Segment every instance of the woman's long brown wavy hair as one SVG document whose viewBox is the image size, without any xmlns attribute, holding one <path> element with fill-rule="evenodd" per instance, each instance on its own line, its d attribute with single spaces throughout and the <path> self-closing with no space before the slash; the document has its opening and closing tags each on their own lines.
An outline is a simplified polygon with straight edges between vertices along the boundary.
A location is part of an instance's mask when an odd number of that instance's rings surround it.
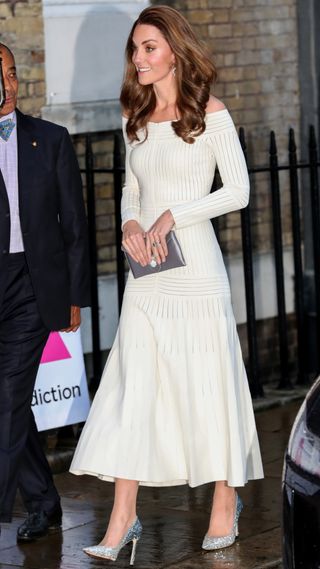
<svg viewBox="0 0 320 569">
<path fill-rule="evenodd" d="M 177 87 L 177 97 L 176 106 L 180 120 L 172 122 L 172 126 L 177 136 L 181 137 L 186 143 L 193 143 L 196 136 L 200 135 L 205 129 L 205 119 L 206 107 L 210 94 L 210 86 L 216 78 L 216 70 L 205 49 L 199 42 L 187 20 L 176 10 L 168 6 L 158 6 L 149 7 L 143 10 L 133 25 L 126 46 L 126 68 L 120 96 L 120 100 L 128 118 L 126 129 L 129 140 L 139 140 L 137 133 L 138 129 L 146 129 L 148 121 L 156 107 L 156 98 L 152 84 L 144 86 L 138 83 L 136 68 L 132 61 L 133 53 L 133 36 L 136 26 L 142 24 L 155 26 L 166 40 L 175 56 L 175 72 Z"/>
</svg>

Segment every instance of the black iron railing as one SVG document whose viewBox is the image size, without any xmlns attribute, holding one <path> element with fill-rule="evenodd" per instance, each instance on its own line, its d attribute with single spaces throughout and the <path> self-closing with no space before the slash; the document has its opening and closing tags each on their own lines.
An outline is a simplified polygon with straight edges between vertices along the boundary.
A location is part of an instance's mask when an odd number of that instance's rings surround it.
<svg viewBox="0 0 320 569">
<path fill-rule="evenodd" d="M 251 392 L 253 397 L 263 396 L 263 387 L 260 381 L 258 357 L 257 332 L 254 287 L 253 259 L 252 250 L 251 223 L 250 206 L 241 210 L 241 223 L 242 243 L 243 261 L 245 285 L 247 325 L 248 351 L 249 356 L 248 361 L 248 376 Z M 245 139 L 245 133 L 243 127 L 240 130 L 240 142 L 247 162 L 247 151 Z"/>
<path fill-rule="evenodd" d="M 288 164 L 279 165 L 275 133 L 270 133 L 269 165 L 260 167 L 249 168 L 249 174 L 252 178 L 261 173 L 267 173 L 269 177 L 272 207 L 273 246 L 275 263 L 278 313 L 278 340 L 281 371 L 279 381 L 279 388 L 292 388 L 289 370 L 288 317 L 286 311 L 282 232 L 280 171 L 287 171 L 289 175 L 294 264 L 294 278 L 295 308 L 298 348 L 297 355 L 298 383 L 306 383 L 310 371 L 306 362 L 306 313 L 304 289 L 304 276 L 302 256 L 301 215 L 299 177 L 299 170 L 306 169 L 310 172 L 310 185 L 312 212 L 314 272 L 316 334 L 316 345 L 320 354 L 320 199 L 319 192 L 317 143 L 314 129 L 310 128 L 309 162 L 298 163 L 293 129 L 289 131 L 288 148 Z M 125 266 L 124 257 L 121 251 L 121 228 L 120 209 L 122 177 L 124 171 L 122 147 L 123 143 L 121 130 L 105 134 L 114 141 L 113 164 L 112 168 L 94 168 L 91 135 L 86 136 L 86 163 L 84 172 L 86 177 L 88 212 L 88 220 L 92 269 L 91 281 L 92 291 L 92 333 L 94 378 L 98 382 L 101 374 L 101 358 L 99 324 L 99 313 L 97 279 L 97 253 L 95 203 L 95 175 L 105 173 L 113 175 L 115 211 L 118 301 L 121 308 L 125 282 Z M 248 375 L 251 392 L 254 397 L 263 396 L 263 387 L 260 375 L 257 336 L 257 325 L 255 305 L 255 287 L 253 267 L 253 252 L 251 232 L 251 211 L 249 206 L 241 211 L 242 246 L 245 283 L 248 347 Z M 246 157 L 245 131 L 240 128 L 240 141 Z M 318 356 L 316 373 L 320 371 L 320 357 Z"/>
<path fill-rule="evenodd" d="M 316 324 L 318 355 L 320 351 L 320 202 L 319 189 L 318 166 L 319 166 L 316 136 L 314 127 L 310 127 L 309 148 L 310 178 L 311 204 L 312 219 L 313 241 L 314 270 L 315 290 Z M 319 358 L 318 356 L 318 368 L 319 366 Z"/>
<path fill-rule="evenodd" d="M 289 145 L 288 149 L 289 153 L 290 194 L 291 200 L 291 214 L 293 242 L 294 272 L 295 276 L 294 281 L 295 309 L 296 315 L 297 337 L 298 369 L 298 375 L 297 382 L 301 384 L 305 383 L 307 379 L 305 367 L 305 330 L 304 297 L 303 262 L 302 261 L 302 241 L 300 223 L 300 203 L 297 152 L 293 128 L 289 130 Z"/>
<path fill-rule="evenodd" d="M 93 156 L 91 142 L 89 135 L 86 135 L 86 142 L 85 165 L 85 171 L 87 195 L 87 207 L 89 238 L 89 247 L 91 271 L 90 274 L 91 278 L 90 282 L 91 286 L 91 299 L 92 303 L 91 316 L 92 340 L 93 354 L 94 386 L 96 389 L 102 370 L 101 360 L 100 337 L 99 314 L 98 285 L 97 254 L 96 232 L 95 183 L 95 173 L 93 165 Z"/>
</svg>

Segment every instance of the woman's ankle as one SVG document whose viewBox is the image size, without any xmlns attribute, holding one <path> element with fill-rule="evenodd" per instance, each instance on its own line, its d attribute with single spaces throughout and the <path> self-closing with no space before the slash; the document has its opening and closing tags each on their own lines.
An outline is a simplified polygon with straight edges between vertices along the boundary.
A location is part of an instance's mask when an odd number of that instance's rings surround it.
<svg viewBox="0 0 320 569">
<path fill-rule="evenodd" d="M 136 510 L 129 510 L 131 511 L 118 512 L 116 511 L 111 513 L 109 524 L 114 523 L 118 525 L 127 525 L 134 521 L 137 516 L 136 514 Z"/>
<path fill-rule="evenodd" d="M 234 502 L 236 497 L 236 490 L 234 487 L 230 487 L 225 483 L 216 483 L 213 496 L 213 504 L 216 503 L 223 504 L 224 502 L 227 506 L 230 502 Z"/>
</svg>

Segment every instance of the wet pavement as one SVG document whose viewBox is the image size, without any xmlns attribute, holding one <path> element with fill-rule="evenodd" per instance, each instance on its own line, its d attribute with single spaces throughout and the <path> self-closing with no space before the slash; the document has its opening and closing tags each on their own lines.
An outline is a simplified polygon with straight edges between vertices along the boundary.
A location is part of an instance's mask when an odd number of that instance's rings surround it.
<svg viewBox="0 0 320 569">
<path fill-rule="evenodd" d="M 139 516 L 145 529 L 138 545 L 135 565 L 136 569 L 263 569 L 281 568 L 281 476 L 283 456 L 291 426 L 300 403 L 292 402 L 283 406 L 259 412 L 256 417 L 265 470 L 265 479 L 250 483 L 239 491 L 245 507 L 240 519 L 240 538 L 233 547 L 215 552 L 205 552 L 201 550 L 202 537 L 206 532 L 210 509 L 212 486 L 206 485 L 192 490 L 186 486 L 166 488 L 141 488 L 139 495 Z M 16 545 L 16 531 L 24 516 L 21 505 L 17 500 L 14 522 L 10 524 L 3 524 L 0 542 L 0 569 L 15 569 L 23 567 L 30 569 L 102 569 L 106 567 L 124 568 L 129 566 L 130 545 L 121 552 L 116 563 L 91 559 L 83 554 L 82 548 L 99 542 L 105 530 L 106 522 L 112 506 L 113 485 L 90 477 L 76 477 L 64 472 L 54 478 L 61 494 L 64 514 L 62 531 L 53 534 L 34 543 L 22 545 Z"/>
</svg>

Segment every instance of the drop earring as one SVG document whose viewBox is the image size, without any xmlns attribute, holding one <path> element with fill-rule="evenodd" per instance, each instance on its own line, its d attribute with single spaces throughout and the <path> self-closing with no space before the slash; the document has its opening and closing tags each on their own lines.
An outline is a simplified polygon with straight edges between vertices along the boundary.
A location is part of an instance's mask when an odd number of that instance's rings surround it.
<svg viewBox="0 0 320 569">
<path fill-rule="evenodd" d="M 172 73 L 175 78 L 176 75 L 176 66 L 173 66 L 172 69 Z"/>
</svg>

